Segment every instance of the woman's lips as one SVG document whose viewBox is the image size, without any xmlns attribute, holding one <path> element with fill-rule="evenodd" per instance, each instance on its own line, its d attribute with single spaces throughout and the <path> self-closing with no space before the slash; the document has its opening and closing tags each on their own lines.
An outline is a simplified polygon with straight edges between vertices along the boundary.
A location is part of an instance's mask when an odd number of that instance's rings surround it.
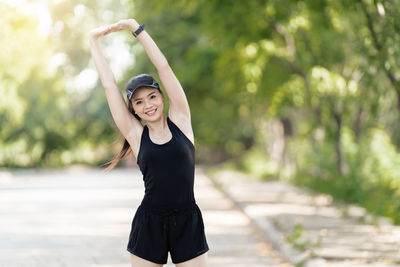
<svg viewBox="0 0 400 267">
<path fill-rule="evenodd" d="M 145 113 L 149 116 L 151 116 L 155 114 L 157 109 L 152 110 L 154 111 L 147 112 Z"/>
</svg>

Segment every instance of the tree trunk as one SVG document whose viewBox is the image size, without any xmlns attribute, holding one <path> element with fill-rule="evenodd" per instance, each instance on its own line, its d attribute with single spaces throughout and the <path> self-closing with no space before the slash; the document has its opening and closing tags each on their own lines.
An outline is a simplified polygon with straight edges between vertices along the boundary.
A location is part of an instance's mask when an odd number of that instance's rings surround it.
<svg viewBox="0 0 400 267">
<path fill-rule="evenodd" d="M 344 155 L 342 150 L 341 139 L 342 119 L 341 114 L 338 112 L 334 111 L 334 117 L 337 127 L 337 129 L 335 139 L 335 147 L 337 159 L 337 166 L 338 170 L 341 175 L 347 174 L 348 170 L 348 168 L 345 162 Z"/>
<path fill-rule="evenodd" d="M 354 124 L 354 127 L 355 141 L 358 145 L 360 140 L 361 134 L 361 126 L 365 116 L 365 114 L 363 110 L 362 105 L 360 102 L 357 110 L 356 119 L 356 120 Z"/>
</svg>

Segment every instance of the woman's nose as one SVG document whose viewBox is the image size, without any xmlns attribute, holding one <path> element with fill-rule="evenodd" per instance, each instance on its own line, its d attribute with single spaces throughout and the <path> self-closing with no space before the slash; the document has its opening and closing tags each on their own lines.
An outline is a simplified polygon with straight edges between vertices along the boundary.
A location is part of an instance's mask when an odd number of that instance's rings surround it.
<svg viewBox="0 0 400 267">
<path fill-rule="evenodd" d="M 145 104 L 145 108 L 151 107 L 153 105 L 148 101 L 146 101 Z"/>
</svg>

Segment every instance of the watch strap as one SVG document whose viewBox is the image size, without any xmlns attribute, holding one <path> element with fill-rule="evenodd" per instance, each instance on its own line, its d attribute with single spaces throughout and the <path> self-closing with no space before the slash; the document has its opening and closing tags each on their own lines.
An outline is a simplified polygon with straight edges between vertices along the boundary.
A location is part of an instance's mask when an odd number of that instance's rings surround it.
<svg viewBox="0 0 400 267">
<path fill-rule="evenodd" d="M 134 32 L 132 31 L 133 36 L 136 37 L 140 34 L 138 33 L 140 33 L 144 30 L 145 26 L 145 24 L 141 24 L 138 29 Z"/>
</svg>

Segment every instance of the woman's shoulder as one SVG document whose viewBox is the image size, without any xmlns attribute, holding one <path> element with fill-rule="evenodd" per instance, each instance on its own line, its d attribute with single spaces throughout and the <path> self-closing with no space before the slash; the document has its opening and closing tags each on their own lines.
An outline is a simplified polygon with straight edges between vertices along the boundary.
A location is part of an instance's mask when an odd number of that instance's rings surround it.
<svg viewBox="0 0 400 267">
<path fill-rule="evenodd" d="M 171 122 L 173 122 L 179 129 L 182 133 L 184 133 L 187 138 L 194 144 L 194 135 L 190 118 L 187 118 L 186 116 L 178 114 L 174 114 L 170 112 L 168 116 Z"/>
<path fill-rule="evenodd" d="M 147 126 L 145 125 L 139 124 L 135 127 L 133 127 L 126 138 L 133 151 L 135 158 L 137 158 L 139 150 L 141 143 L 142 136 Z"/>
</svg>

